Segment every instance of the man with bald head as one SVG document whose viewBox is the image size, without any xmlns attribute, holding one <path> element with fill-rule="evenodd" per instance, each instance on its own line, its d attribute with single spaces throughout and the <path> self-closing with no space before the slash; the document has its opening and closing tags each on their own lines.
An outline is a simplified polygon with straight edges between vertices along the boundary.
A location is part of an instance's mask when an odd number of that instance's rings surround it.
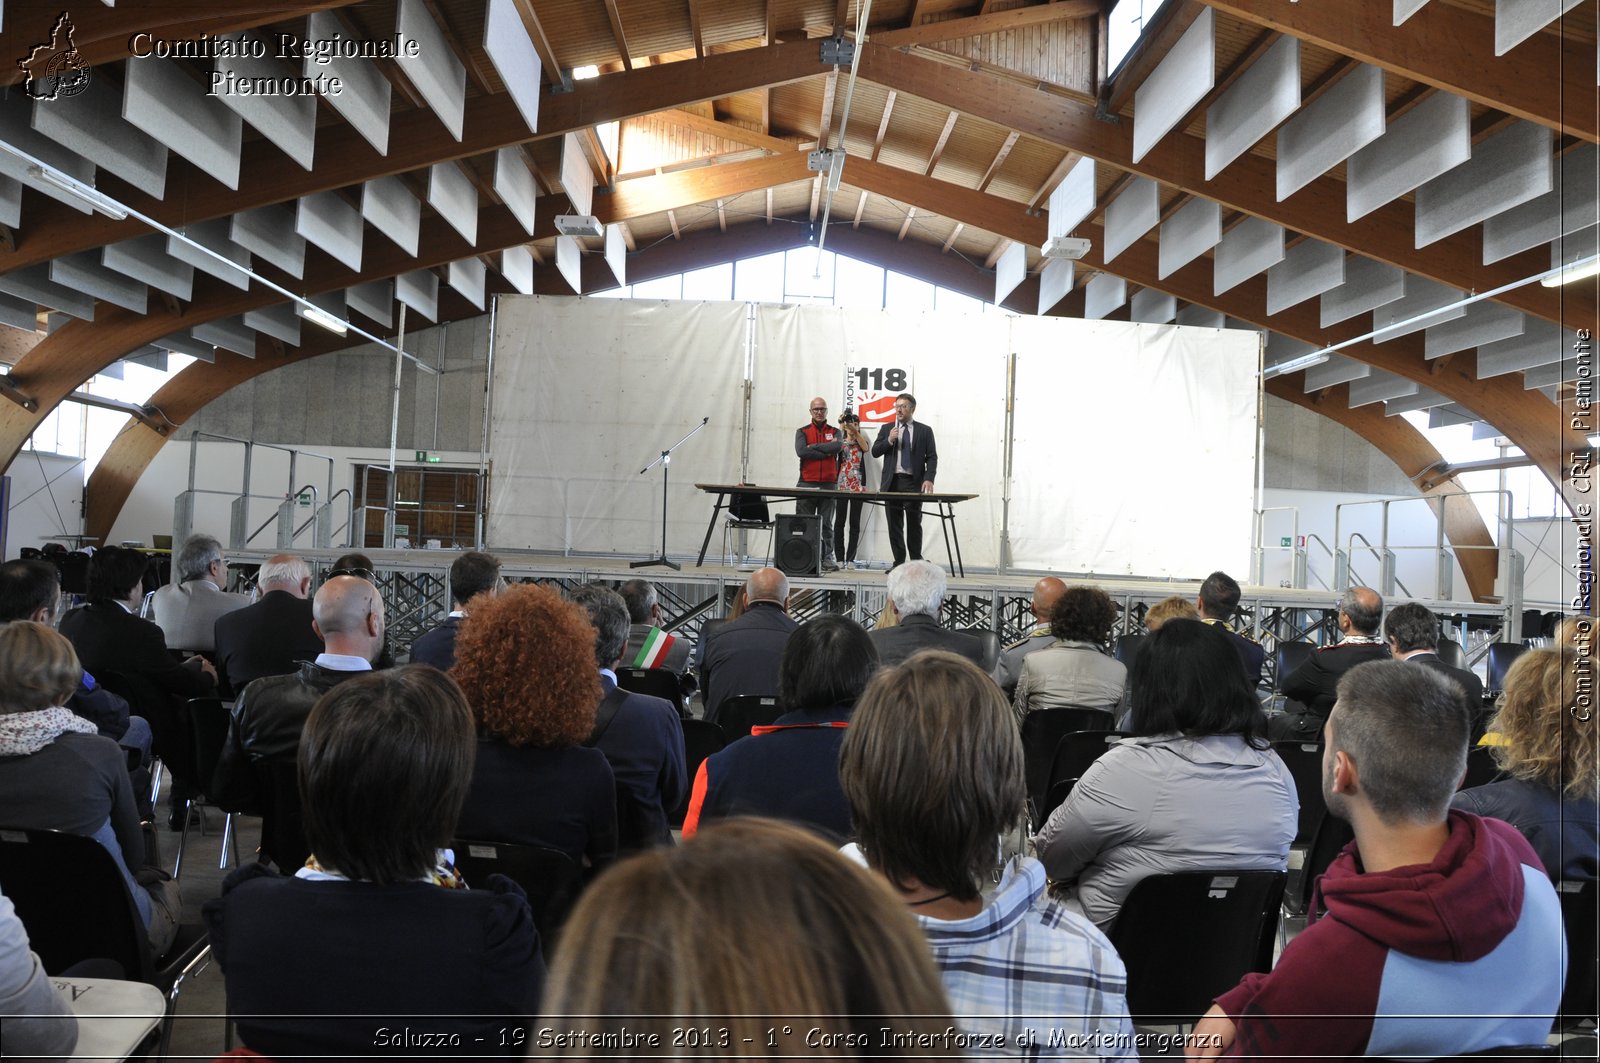
<svg viewBox="0 0 1600 1063">
<path fill-rule="evenodd" d="M 811 399 L 809 410 L 811 420 L 795 432 L 795 452 L 800 461 L 798 486 L 802 488 L 836 490 L 839 467 L 839 455 L 843 444 L 842 431 L 829 423 L 827 400 L 821 397 Z M 838 566 L 833 555 L 833 521 L 835 502 L 833 498 L 813 499 L 800 498 L 796 504 L 796 514 L 815 514 L 819 516 L 824 570 L 835 570 Z"/>
<path fill-rule="evenodd" d="M 716 628 L 705 638 L 701 672 L 707 719 L 715 722 L 718 709 L 730 697 L 748 694 L 770 696 L 777 694 L 780 659 L 788 637 L 799 626 L 787 613 L 789 590 L 787 576 L 777 568 L 758 569 L 748 579 L 745 590 L 747 605 L 743 615 Z"/>
<path fill-rule="evenodd" d="M 1035 623 L 1025 638 L 1006 647 L 1001 657 L 997 678 L 1008 697 L 1012 695 L 1021 673 L 1023 659 L 1027 654 L 1046 647 L 1056 640 L 1050 633 L 1050 616 L 1056 602 L 1066 589 L 1065 583 L 1057 577 L 1047 575 L 1035 583 L 1030 604 L 1030 612 L 1035 619 Z"/>
<path fill-rule="evenodd" d="M 277 554 L 262 565 L 257 575 L 258 601 L 218 618 L 215 623 L 215 660 L 219 681 L 219 696 L 229 700 L 256 678 L 294 673 L 301 662 L 313 659 L 323 648 L 323 641 L 314 630 L 312 604 L 308 597 L 312 574 L 305 559 L 291 554 Z"/>
<path fill-rule="evenodd" d="M 1273 740 L 1320 741 L 1323 727 L 1334 705 L 1339 681 L 1346 672 L 1364 662 L 1389 659 L 1390 651 L 1380 633 L 1383 611 L 1382 597 L 1372 587 L 1356 586 L 1348 589 L 1339 601 L 1337 619 L 1341 639 L 1337 644 L 1321 648 L 1279 683 L 1283 693 L 1293 702 L 1283 714 L 1269 718 L 1269 737 Z"/>
<path fill-rule="evenodd" d="M 262 778 L 269 763 L 294 760 L 305 720 L 320 697 L 339 683 L 367 671 L 384 645 L 385 615 L 384 602 L 374 584 L 355 576 L 335 576 L 320 587 L 313 600 L 313 628 L 324 644 L 324 651 L 290 675 L 263 677 L 248 684 L 233 707 L 229 733 L 209 794 L 228 811 L 260 812 L 267 791 Z"/>
</svg>

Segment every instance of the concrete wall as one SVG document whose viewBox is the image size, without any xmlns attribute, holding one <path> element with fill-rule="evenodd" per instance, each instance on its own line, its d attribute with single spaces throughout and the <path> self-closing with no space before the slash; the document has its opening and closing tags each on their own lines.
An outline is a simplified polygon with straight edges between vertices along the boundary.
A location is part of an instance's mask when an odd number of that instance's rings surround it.
<svg viewBox="0 0 1600 1063">
<path fill-rule="evenodd" d="M 6 559 L 16 558 L 23 546 L 39 547 L 53 539 L 71 547 L 73 542 L 58 538 L 63 534 L 76 534 L 82 531 L 82 509 L 84 482 L 82 459 L 24 452 L 6 471 L 10 492 L 3 555 Z"/>
</svg>

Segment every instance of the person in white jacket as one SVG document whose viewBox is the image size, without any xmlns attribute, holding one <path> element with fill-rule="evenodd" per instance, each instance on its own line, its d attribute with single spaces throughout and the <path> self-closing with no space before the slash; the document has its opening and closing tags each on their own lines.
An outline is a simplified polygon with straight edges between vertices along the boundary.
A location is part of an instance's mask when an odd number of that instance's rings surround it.
<svg viewBox="0 0 1600 1063">
<path fill-rule="evenodd" d="M 53 985 L 37 955 L 31 951 L 25 929 L 10 900 L 0 894 L 0 1040 L 7 1058 L 15 1060 L 70 1057 L 77 1042 L 77 1021 L 67 1000 Z"/>
</svg>

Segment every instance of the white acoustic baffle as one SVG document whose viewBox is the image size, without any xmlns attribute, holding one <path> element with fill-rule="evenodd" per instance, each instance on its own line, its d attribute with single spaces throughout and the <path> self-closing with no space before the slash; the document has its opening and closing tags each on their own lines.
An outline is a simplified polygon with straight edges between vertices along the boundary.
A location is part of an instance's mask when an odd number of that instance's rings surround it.
<svg viewBox="0 0 1600 1063">
<path fill-rule="evenodd" d="M 285 302 L 268 307 L 245 312 L 242 318 L 243 324 L 247 327 L 291 346 L 300 346 L 302 317 L 297 311 L 297 304 Z"/>
<path fill-rule="evenodd" d="M 1554 183 L 1553 134 L 1550 128 L 1526 121 L 1519 121 L 1473 145 L 1470 160 L 1418 187 L 1415 199 L 1415 245 L 1420 248 L 1551 191 Z"/>
<path fill-rule="evenodd" d="M 360 214 L 365 220 L 409 255 L 414 257 L 418 254 L 421 219 L 421 203 L 405 182 L 397 176 L 386 176 L 367 181 L 362 186 Z"/>
<path fill-rule="evenodd" d="M 38 305 L 33 302 L 0 293 L 0 323 L 30 333 L 35 332 L 37 328 Z"/>
<path fill-rule="evenodd" d="M 209 363 L 214 363 L 216 359 L 215 346 L 195 340 L 186 330 L 151 341 L 153 345 L 173 353 L 187 356 Z"/>
<path fill-rule="evenodd" d="M 1298 109 L 1301 101 L 1300 41 L 1284 33 L 1207 109 L 1205 141 L 1206 147 L 1206 179 L 1211 180 L 1227 166 L 1246 152 Z"/>
<path fill-rule="evenodd" d="M 626 284 L 626 263 L 627 247 L 622 225 L 611 225 L 606 228 L 604 239 L 604 259 L 620 286 Z"/>
<path fill-rule="evenodd" d="M 1488 217 L 1483 224 L 1484 263 L 1489 264 L 1591 225 L 1600 214 L 1600 199 L 1596 196 L 1600 181 L 1600 147 L 1592 143 L 1583 143 L 1564 154 L 1554 167 L 1554 188 L 1528 202 Z"/>
<path fill-rule="evenodd" d="M 387 155 L 392 85 L 373 60 L 335 55 L 318 59 L 308 54 L 304 61 L 303 73 L 307 78 L 325 74 L 329 81 L 337 77 L 341 91 L 324 96 L 327 103 L 381 155 Z M 348 39 L 355 36 L 332 11 L 314 11 L 307 18 L 306 40 L 329 40 L 337 36 Z"/>
<path fill-rule="evenodd" d="M 1407 275 L 1398 268 L 1359 256 L 1351 255 L 1346 262 L 1346 280 L 1344 284 L 1322 294 L 1320 303 L 1321 326 L 1325 328 L 1403 297 L 1406 293 Z"/>
<path fill-rule="evenodd" d="M 190 329 L 191 335 L 200 342 L 234 352 L 244 357 L 253 359 L 256 353 L 257 333 L 253 329 L 246 327 L 240 317 L 235 316 L 197 324 Z"/>
<path fill-rule="evenodd" d="M 573 212 L 578 215 L 588 215 L 592 213 L 595 176 L 577 133 L 569 132 L 563 136 L 559 174 L 559 183 L 570 201 Z"/>
<path fill-rule="evenodd" d="M 542 64 L 518 9 L 517 0 L 488 0 L 485 17 L 483 48 L 531 132 L 538 132 L 539 91 L 542 73 Z"/>
<path fill-rule="evenodd" d="M 1159 187 L 1155 181 L 1141 177 L 1133 177 L 1122 191 L 1107 206 L 1104 213 L 1104 246 L 1102 250 L 1102 260 L 1108 263 L 1154 228 L 1160 220 Z"/>
<path fill-rule="evenodd" d="M 1430 0 L 1393 0 L 1393 25 L 1400 26 L 1427 4 Z"/>
<path fill-rule="evenodd" d="M 1070 235 L 1073 230 L 1093 213 L 1097 204 L 1096 163 L 1092 158 L 1083 157 L 1078 160 L 1049 197 L 1047 220 L 1049 237 Z"/>
<path fill-rule="evenodd" d="M 1425 357 L 1431 359 L 1521 335 L 1525 326 L 1525 315 L 1521 312 L 1493 301 L 1483 301 L 1468 306 L 1464 315 L 1452 321 L 1432 325 L 1425 330 Z"/>
<path fill-rule="evenodd" d="M 89 161 L 34 130 L 31 125 L 32 108 L 22 92 L 15 92 L 0 97 L 0 140 L 20 149 L 54 169 L 87 185 L 95 185 L 95 166 Z M 9 151 L 0 151 L 0 173 L 68 205 L 85 214 L 93 214 L 93 208 L 81 198 L 36 174 L 30 173 L 31 165 Z"/>
<path fill-rule="evenodd" d="M 233 190 L 238 190 L 243 123 L 239 115 L 198 86 L 176 60 L 153 58 L 129 58 L 124 65 L 123 118 L 195 165 L 198 169 Z"/>
<path fill-rule="evenodd" d="M 466 70 L 449 39 L 433 19 L 424 0 L 399 0 L 396 22 L 396 34 L 399 39 L 416 41 L 416 48 L 401 50 L 394 61 L 455 139 L 461 141 L 464 129 Z"/>
<path fill-rule="evenodd" d="M 187 303 L 192 297 L 193 267 L 166 253 L 167 237 L 159 232 L 107 245 L 101 249 L 101 262 L 106 267 L 147 285 L 168 293 Z"/>
<path fill-rule="evenodd" d="M 1528 319 L 1523 335 L 1480 346 L 1477 350 L 1477 379 L 1485 379 L 1561 361 L 1571 350 L 1576 335 L 1554 323 L 1540 319 Z"/>
<path fill-rule="evenodd" d="M 533 295 L 534 277 L 534 261 L 531 251 L 525 246 L 519 245 L 503 249 L 501 253 L 501 273 L 508 283 L 518 292 L 525 295 Z"/>
<path fill-rule="evenodd" d="M 450 287 L 465 297 L 480 310 L 485 309 L 486 267 L 477 256 L 450 262 L 447 271 L 447 282 Z"/>
<path fill-rule="evenodd" d="M 1286 250 L 1283 261 L 1267 269 L 1267 314 L 1273 314 L 1337 287 L 1345 282 L 1345 253 L 1342 248 L 1310 238 L 1306 238 Z"/>
<path fill-rule="evenodd" d="M 1177 311 L 1175 296 L 1149 288 L 1143 288 L 1133 294 L 1129 301 L 1130 309 L 1130 320 L 1134 322 L 1153 324 L 1164 324 L 1173 322 Z"/>
<path fill-rule="evenodd" d="M 1049 259 L 1040 273 L 1040 280 L 1037 313 L 1043 316 L 1052 309 L 1072 290 L 1074 283 L 1074 262 L 1066 259 Z"/>
<path fill-rule="evenodd" d="M 1374 368 L 1366 378 L 1351 382 L 1349 390 L 1349 407 L 1354 408 L 1415 395 L 1419 390 L 1419 384 L 1383 370 Z"/>
<path fill-rule="evenodd" d="M 91 250 L 55 259 L 49 263 L 49 276 L 51 281 L 62 286 L 141 314 L 147 312 L 148 292 L 145 285 L 103 265 L 100 254 Z"/>
<path fill-rule="evenodd" d="M 48 263 L 39 263 L 0 274 L 0 292 L 28 302 L 32 302 L 86 321 L 94 321 L 95 299 L 89 295 L 50 280 Z"/>
<path fill-rule="evenodd" d="M 1414 412 L 1431 409 L 1433 407 L 1448 404 L 1450 400 L 1442 394 L 1427 388 L 1419 387 L 1416 393 L 1408 397 L 1385 400 L 1385 416 L 1393 416 L 1407 412 Z"/>
<path fill-rule="evenodd" d="M 398 275 L 395 279 L 395 295 L 397 300 L 414 312 L 431 321 L 437 321 L 438 315 L 439 277 L 430 270 L 422 269 Z"/>
<path fill-rule="evenodd" d="M 361 213 L 342 198 L 337 192 L 327 191 L 302 197 L 296 205 L 295 231 L 310 243 L 322 249 L 352 270 L 360 270 L 362 261 L 364 226 Z"/>
<path fill-rule="evenodd" d="M 1217 245 L 1222 237 L 1220 204 L 1196 196 L 1160 224 L 1158 264 L 1158 277 L 1164 279 Z"/>
<path fill-rule="evenodd" d="M 476 242 L 479 201 L 477 188 L 456 162 L 444 162 L 430 166 L 427 197 L 429 203 L 470 245 Z"/>
<path fill-rule="evenodd" d="M 1285 199 L 1384 134 L 1386 122 L 1382 69 L 1361 63 L 1330 89 L 1286 121 L 1277 133 L 1276 154 L 1277 200 Z"/>
<path fill-rule="evenodd" d="M 998 306 L 1023 281 L 1027 271 L 1027 247 L 1020 243 L 1012 243 L 996 262 L 995 292 L 993 302 Z"/>
<path fill-rule="evenodd" d="M 299 79 L 299 70 L 277 59 L 267 57 L 276 51 L 271 43 L 246 33 L 233 33 L 222 37 L 229 41 L 257 40 L 267 54 L 260 57 L 251 55 L 219 56 L 214 61 L 213 82 L 223 103 L 303 169 L 313 168 L 317 108 L 316 95 L 310 92 L 303 94 L 244 92 L 234 87 L 237 82 L 227 80 L 230 76 L 241 81 L 263 80 L 280 84 Z"/>
<path fill-rule="evenodd" d="M 231 221 L 225 217 L 193 223 L 179 230 L 188 240 L 183 240 L 170 236 L 166 238 L 165 250 L 168 255 L 241 290 L 248 290 L 250 283 L 249 271 L 252 261 L 250 252 L 230 239 Z M 190 245 L 199 244 L 205 251 Z"/>
<path fill-rule="evenodd" d="M 581 262 L 582 248 L 576 237 L 562 235 L 556 238 L 556 263 L 558 271 L 575 294 L 582 294 Z"/>
<path fill-rule="evenodd" d="M 233 216 L 229 228 L 229 239 L 251 253 L 296 278 L 303 277 L 306 242 L 295 230 L 296 216 L 292 206 L 273 205 L 242 212 Z"/>
<path fill-rule="evenodd" d="M 1221 329 L 1225 327 L 1225 316 L 1220 311 L 1216 311 L 1198 304 L 1189 304 L 1178 310 L 1175 323 L 1185 326 Z"/>
<path fill-rule="evenodd" d="M 1495 0 L 1495 55 L 1503 55 L 1560 17 L 1580 4 L 1583 0 Z"/>
<path fill-rule="evenodd" d="M 0 225 L 18 228 L 21 224 L 21 211 L 22 189 L 21 182 L 8 176 L 0 175 Z"/>
<path fill-rule="evenodd" d="M 1219 295 L 1282 261 L 1285 255 L 1285 236 L 1282 227 L 1254 216 L 1246 218 L 1223 236 L 1213 255 L 1214 273 L 1214 293 Z"/>
<path fill-rule="evenodd" d="M 1347 220 L 1354 221 L 1412 191 L 1428 181 L 1466 162 L 1472 153 L 1468 103 L 1463 97 L 1437 90 L 1391 123 L 1385 135 L 1351 156 L 1347 169 Z"/>
<path fill-rule="evenodd" d="M 1326 362 L 1307 369 L 1305 373 L 1305 393 L 1311 393 L 1329 387 L 1365 378 L 1372 372 L 1373 366 L 1336 354 L 1330 354 Z"/>
<path fill-rule="evenodd" d="M 384 328 L 392 327 L 393 322 L 393 307 L 395 300 L 395 282 L 390 279 L 378 279 L 345 289 L 345 299 L 349 309 L 360 313 Z"/>
<path fill-rule="evenodd" d="M 518 147 L 504 147 L 497 150 L 493 183 L 493 188 L 496 194 L 517 219 L 531 237 L 535 230 L 535 207 L 538 196 L 537 185 Z"/>
<path fill-rule="evenodd" d="M 1206 7 L 1135 91 L 1132 156 L 1136 164 L 1196 106 L 1208 95 L 1215 83 L 1214 11 Z"/>
<path fill-rule="evenodd" d="M 1108 314 L 1124 305 L 1127 300 L 1126 283 L 1123 278 L 1104 273 L 1099 273 L 1090 278 L 1086 285 L 1084 318 L 1088 320 L 1102 319 Z"/>
<path fill-rule="evenodd" d="M 166 145 L 123 118 L 123 92 L 108 78 L 92 79 L 84 91 L 75 95 L 61 95 L 54 99 L 33 101 L 32 128 L 75 154 L 124 179 L 136 188 L 158 199 L 164 196 L 168 153 Z"/>
<path fill-rule="evenodd" d="M 1405 296 L 1373 309 L 1374 343 L 1382 343 L 1426 328 L 1433 325 L 1460 319 L 1466 314 L 1466 307 L 1458 305 L 1466 293 L 1426 278 L 1413 275 L 1408 277 Z"/>
</svg>

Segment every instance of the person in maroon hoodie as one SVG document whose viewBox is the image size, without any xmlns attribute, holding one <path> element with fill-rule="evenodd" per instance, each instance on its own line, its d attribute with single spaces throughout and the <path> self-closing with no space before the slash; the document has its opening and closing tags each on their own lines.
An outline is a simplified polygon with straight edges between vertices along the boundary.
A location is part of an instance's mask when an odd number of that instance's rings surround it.
<svg viewBox="0 0 1600 1063">
<path fill-rule="evenodd" d="M 1433 671 L 1384 660 L 1358 665 L 1339 681 L 1335 706 L 1325 725 L 1323 790 L 1330 812 L 1351 823 L 1356 839 L 1331 865 L 1313 894 L 1311 924 L 1287 946 L 1272 973 L 1250 975 L 1222 996 L 1194 1028 L 1185 1052 L 1191 1058 L 1452 1056 L 1506 1045 L 1544 1043 L 1565 982 L 1559 901 L 1533 850 L 1519 832 L 1502 822 L 1448 809 L 1463 772 L 1470 726 L 1456 689 Z"/>
</svg>

